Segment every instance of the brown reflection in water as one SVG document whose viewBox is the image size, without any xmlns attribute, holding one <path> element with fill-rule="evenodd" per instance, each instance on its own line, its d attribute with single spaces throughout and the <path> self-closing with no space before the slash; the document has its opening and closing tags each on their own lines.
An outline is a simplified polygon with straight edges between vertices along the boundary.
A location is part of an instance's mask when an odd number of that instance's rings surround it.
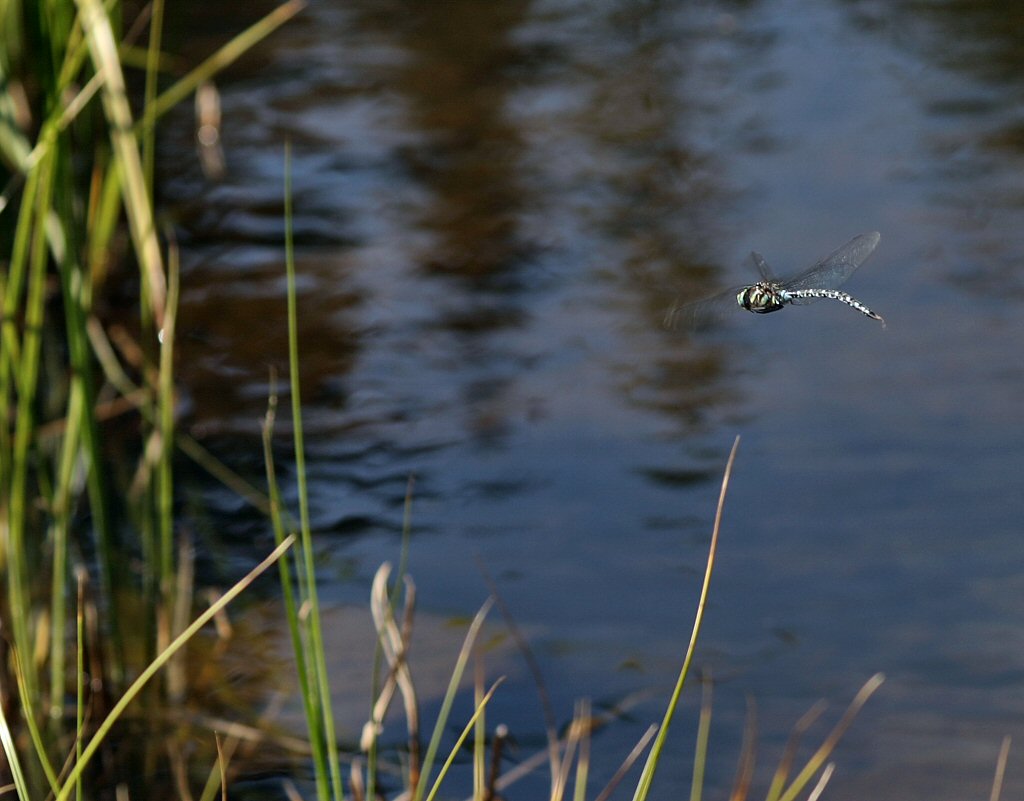
<svg viewBox="0 0 1024 801">
<path fill-rule="evenodd" d="M 1003 0 L 955 0 L 941 3 L 902 2 L 895 4 L 895 14 L 890 18 L 893 8 L 871 8 L 861 12 L 862 18 L 874 27 L 893 26 L 901 43 L 912 43 L 919 55 L 946 69 L 967 72 L 990 84 L 1020 84 L 1024 78 L 1021 69 L 1024 64 L 1024 9 L 1018 3 L 1008 3 Z"/>
<path fill-rule="evenodd" d="M 388 80 L 412 105 L 410 128 L 424 135 L 426 145 L 405 150 L 402 155 L 412 175 L 434 193 L 433 201 L 424 208 L 418 224 L 438 237 L 422 260 L 428 270 L 476 279 L 514 271 L 523 258 L 525 245 L 519 238 L 516 216 L 526 201 L 527 190 L 517 178 L 517 165 L 523 145 L 518 127 L 507 116 L 508 95 L 515 87 L 516 69 L 522 66 L 524 56 L 510 41 L 510 34 L 532 4 L 525 2 L 480 3 L 473 0 L 441 3 L 392 3 L 386 13 L 364 14 L 363 23 L 391 31 L 411 57 Z"/>
<path fill-rule="evenodd" d="M 925 134 L 920 145 L 929 157 L 920 163 L 920 171 L 913 179 L 935 183 L 930 202 L 947 213 L 946 224 L 960 234 L 960 251 L 952 255 L 942 253 L 943 245 L 936 242 L 926 257 L 933 261 L 950 261 L 948 280 L 962 292 L 1001 298 L 1024 298 L 1024 277 L 1020 269 L 1021 240 L 1019 218 L 1024 206 L 1024 194 L 1020 190 L 1020 159 L 1024 152 L 1024 129 L 1018 109 L 1024 87 L 1024 5 L 997 0 L 961 1 L 939 3 L 902 2 L 883 8 L 858 8 L 860 21 L 883 34 L 924 66 L 909 83 L 908 98 L 920 104 Z"/>
<path fill-rule="evenodd" d="M 271 375 L 275 376 L 278 394 L 287 396 L 288 370 L 287 305 L 283 262 L 272 261 L 221 271 L 204 268 L 189 276 L 179 322 L 178 356 L 188 395 L 200 401 L 188 410 L 193 433 L 200 436 L 219 433 L 257 433 L 271 387 Z M 346 327 L 346 310 L 360 304 L 359 294 L 339 287 L 345 265 L 321 255 L 300 259 L 296 267 L 299 277 L 297 291 L 300 378 L 304 401 L 336 406 L 344 400 L 332 397 L 341 390 L 330 379 L 348 372 L 357 356 L 358 333 Z M 325 321 L 330 321 L 329 336 L 325 336 Z"/>
<path fill-rule="evenodd" d="M 588 145 L 590 178 L 602 200 L 591 209 L 593 219 L 606 242 L 613 243 L 616 263 L 606 264 L 601 278 L 619 284 L 612 297 L 626 298 L 639 306 L 630 312 L 645 333 L 663 336 L 610 354 L 616 363 L 612 371 L 622 394 L 632 403 L 661 414 L 683 432 L 701 431 L 705 418 L 735 400 L 730 384 L 729 351 L 684 330 L 658 330 L 670 306 L 680 298 L 684 303 L 721 288 L 721 264 L 716 262 L 717 242 L 723 238 L 718 221 L 742 195 L 731 182 L 727 144 L 706 137 L 722 114 L 741 64 L 756 55 L 763 42 L 741 36 L 730 3 L 709 11 L 664 4 L 617 7 L 602 20 L 602 49 L 580 49 L 577 69 L 590 85 L 586 94 L 589 100 L 572 122 L 575 134 Z M 719 55 L 724 50 L 735 51 L 728 62 Z"/>
</svg>

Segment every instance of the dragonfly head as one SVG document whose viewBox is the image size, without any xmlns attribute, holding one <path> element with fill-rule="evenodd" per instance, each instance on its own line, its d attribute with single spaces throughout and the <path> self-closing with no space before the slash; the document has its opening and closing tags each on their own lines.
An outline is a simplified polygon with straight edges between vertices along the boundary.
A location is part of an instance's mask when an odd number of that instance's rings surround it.
<svg viewBox="0 0 1024 801">
<path fill-rule="evenodd" d="M 782 309 L 786 301 L 779 287 L 770 282 L 764 281 L 744 288 L 737 295 L 737 302 L 740 307 L 753 313 L 769 313 Z"/>
</svg>

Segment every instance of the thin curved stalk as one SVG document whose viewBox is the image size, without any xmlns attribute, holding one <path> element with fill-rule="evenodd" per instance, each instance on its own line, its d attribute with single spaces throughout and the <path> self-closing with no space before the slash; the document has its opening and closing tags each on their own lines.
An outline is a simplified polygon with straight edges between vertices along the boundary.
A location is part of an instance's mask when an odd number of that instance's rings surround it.
<svg viewBox="0 0 1024 801">
<path fill-rule="evenodd" d="M 730 453 L 724 473 L 715 518 L 704 579 L 695 616 L 690 640 L 681 670 L 657 736 L 651 750 L 634 794 L 634 801 L 644 801 L 649 794 L 655 771 L 662 752 L 669 728 L 691 665 L 704 615 L 714 566 L 725 500 L 740 439 L 737 435 Z"/>
</svg>

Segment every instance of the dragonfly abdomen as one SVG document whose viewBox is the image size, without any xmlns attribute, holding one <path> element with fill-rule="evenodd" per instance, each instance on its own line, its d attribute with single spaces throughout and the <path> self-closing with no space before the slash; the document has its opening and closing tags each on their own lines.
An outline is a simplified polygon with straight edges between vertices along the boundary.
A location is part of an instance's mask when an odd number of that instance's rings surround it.
<svg viewBox="0 0 1024 801">
<path fill-rule="evenodd" d="M 884 328 L 884 319 L 858 300 L 847 293 L 832 289 L 806 289 L 804 290 L 782 290 L 783 302 L 792 302 L 796 300 L 822 298 L 837 300 L 849 306 L 871 318 L 882 322 Z"/>
</svg>

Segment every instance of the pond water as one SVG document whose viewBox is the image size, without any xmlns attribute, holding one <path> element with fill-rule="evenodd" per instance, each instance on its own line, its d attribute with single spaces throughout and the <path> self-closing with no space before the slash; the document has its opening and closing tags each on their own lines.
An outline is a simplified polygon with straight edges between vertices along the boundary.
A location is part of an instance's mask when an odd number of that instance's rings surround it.
<svg viewBox="0 0 1024 801">
<path fill-rule="evenodd" d="M 717 677 L 708 790 L 722 798 L 733 780 L 748 693 L 757 703 L 762 787 L 796 719 L 820 697 L 832 701 L 827 723 L 876 670 L 888 677 L 840 746 L 830 799 L 987 798 L 1001 737 L 1024 735 L 1024 538 L 1024 316 L 1024 26 L 1001 2 L 656 2 L 319 0 L 221 79 L 226 176 L 205 180 L 193 154 L 191 108 L 177 109 L 163 132 L 164 205 L 175 215 L 184 261 L 180 351 L 184 425 L 234 467 L 260 480 L 259 430 L 273 365 L 287 375 L 281 201 L 284 140 L 293 144 L 303 390 L 314 525 L 322 552 L 322 592 L 337 606 L 362 603 L 379 562 L 397 558 L 407 480 L 415 476 L 411 570 L 426 614 L 468 616 L 489 593 L 478 564 L 485 565 L 537 654 L 562 721 L 582 695 L 607 704 L 641 689 L 653 693 L 594 742 L 594 787 L 600 787 L 664 704 L 688 640 L 723 467 L 735 435 L 742 436 L 697 664 Z M 782 275 L 807 266 L 857 233 L 880 230 L 881 245 L 845 288 L 885 317 L 887 328 L 831 300 L 761 316 L 737 309 L 708 331 L 666 331 L 661 320 L 669 305 L 750 281 L 749 251 L 758 249 Z M 266 7 L 207 2 L 178 16 L 193 54 L 213 47 Z M 543 720 L 534 689 L 521 669 L 497 696 L 489 719 L 508 722 L 526 754 L 542 738 Z M 211 486 L 204 497 L 240 565 L 272 540 L 266 523 Z M 688 793 L 698 691 L 691 686 L 654 789 L 660 799 Z M 1024 753 L 1011 751 L 1005 797 L 1024 792 Z M 284 426 L 278 456 L 289 476 Z M 530 798 L 545 783 L 508 792 Z"/>
</svg>

